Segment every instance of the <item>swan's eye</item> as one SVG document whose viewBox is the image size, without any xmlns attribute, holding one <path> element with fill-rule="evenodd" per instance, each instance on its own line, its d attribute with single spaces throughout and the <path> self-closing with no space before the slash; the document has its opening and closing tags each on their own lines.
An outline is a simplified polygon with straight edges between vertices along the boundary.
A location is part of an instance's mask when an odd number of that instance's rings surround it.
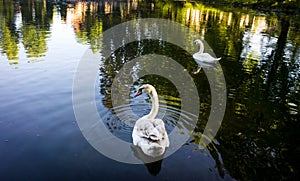
<svg viewBox="0 0 300 181">
<path fill-rule="evenodd" d="M 134 96 L 135 97 L 136 97 L 142 94 L 142 92 L 144 88 L 142 88 L 138 89 L 138 90 Z"/>
</svg>

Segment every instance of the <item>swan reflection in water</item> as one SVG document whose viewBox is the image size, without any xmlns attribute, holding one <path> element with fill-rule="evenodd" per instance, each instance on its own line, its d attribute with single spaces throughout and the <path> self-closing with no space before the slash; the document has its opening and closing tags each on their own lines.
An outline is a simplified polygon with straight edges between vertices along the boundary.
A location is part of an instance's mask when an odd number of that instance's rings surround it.
<svg viewBox="0 0 300 181">
<path fill-rule="evenodd" d="M 164 152 L 162 155 L 155 157 L 155 161 L 154 158 L 151 156 L 149 156 L 144 153 L 140 147 L 133 145 L 131 145 L 131 148 L 134 154 L 134 156 L 141 160 L 147 168 L 150 174 L 155 176 L 160 172 L 162 163 L 164 156 Z"/>
<path fill-rule="evenodd" d="M 199 44 L 199 50 L 198 52 L 193 54 L 193 57 L 195 61 L 198 65 L 198 66 L 197 70 L 193 71 L 194 74 L 196 74 L 200 72 L 201 68 L 215 68 L 216 70 L 216 63 L 222 58 L 216 58 L 212 56 L 208 53 L 203 53 L 204 51 L 204 46 L 203 42 L 199 39 L 196 39 L 194 42 L 194 44 Z"/>
</svg>

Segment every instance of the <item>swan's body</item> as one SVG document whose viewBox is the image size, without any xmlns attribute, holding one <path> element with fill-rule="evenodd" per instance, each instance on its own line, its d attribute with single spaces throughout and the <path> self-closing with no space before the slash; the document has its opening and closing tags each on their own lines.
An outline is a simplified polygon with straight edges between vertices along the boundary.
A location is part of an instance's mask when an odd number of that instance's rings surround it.
<svg viewBox="0 0 300 181">
<path fill-rule="evenodd" d="M 157 93 L 155 89 L 152 85 L 147 84 L 142 86 L 141 86 L 135 96 L 135 97 L 143 93 L 143 92 L 148 94 L 151 98 L 152 104 L 152 108 L 149 114 L 144 116 L 136 121 L 135 126 L 134 125 L 132 136 L 133 140 L 133 144 L 141 148 L 141 149 L 145 154 L 150 156 L 155 157 L 162 155 L 165 151 L 165 147 L 169 147 L 169 139 L 166 131 L 165 128 L 164 122 L 160 119 L 155 119 L 156 115 L 157 115 L 159 106 L 158 101 L 158 97 Z"/>
<path fill-rule="evenodd" d="M 221 58 L 216 58 L 212 57 L 209 53 L 203 53 L 204 51 L 204 45 L 202 41 L 198 39 L 194 41 L 195 44 L 199 44 L 200 46 L 199 50 L 198 52 L 193 54 L 193 57 L 196 62 L 199 66 L 202 66 L 200 65 L 198 64 L 200 64 L 204 62 L 205 63 L 214 63 L 218 62 Z"/>
<path fill-rule="evenodd" d="M 197 69 L 192 72 L 194 74 L 195 74 L 199 73 L 202 68 L 208 68 L 212 69 L 210 68 L 217 70 L 217 64 L 215 63 L 208 63 L 199 61 L 195 63 L 199 64 L 198 65 Z"/>
</svg>

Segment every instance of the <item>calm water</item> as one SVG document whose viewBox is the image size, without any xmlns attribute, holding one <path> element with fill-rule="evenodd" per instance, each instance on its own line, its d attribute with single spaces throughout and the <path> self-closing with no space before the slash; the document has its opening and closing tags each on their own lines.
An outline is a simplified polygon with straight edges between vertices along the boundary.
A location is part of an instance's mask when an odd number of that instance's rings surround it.
<svg viewBox="0 0 300 181">
<path fill-rule="evenodd" d="M 200 4 L 166 3 L 148 3 L 144 1 L 112 1 L 65 3 L 55 3 L 51 1 L 27 1 L 23 2 L 0 0 L 0 165 L 0 180 L 52 180 L 60 178 L 74 180 L 118 179 L 123 178 L 135 180 L 146 179 L 169 180 L 179 179 L 192 180 L 269 180 L 295 179 L 299 177 L 300 165 L 300 125 L 299 121 L 300 103 L 300 32 L 300 17 L 257 13 L 251 10 L 204 6 Z M 144 165 L 133 165 L 118 162 L 108 158 L 96 151 L 82 135 L 75 119 L 72 102 L 72 89 L 73 79 L 78 63 L 86 50 L 90 49 L 94 52 L 101 52 L 103 45 L 101 38 L 103 32 L 120 23 L 148 17 L 169 19 L 187 26 L 199 33 L 210 46 L 218 57 L 222 57 L 221 64 L 226 81 L 227 91 L 227 103 L 225 115 L 217 136 L 206 149 L 199 149 L 199 136 L 203 131 L 210 113 L 211 98 L 208 81 L 203 71 L 195 75 L 191 74 L 196 85 L 201 102 L 198 123 L 191 137 L 177 152 L 160 162 Z M 95 88 L 97 108 L 107 127 L 112 133 L 121 139 L 130 142 L 132 127 L 125 124 L 114 114 L 118 111 L 126 115 L 127 107 L 112 108 L 111 89 L 113 79 L 124 64 L 139 56 L 154 53 L 170 57 L 177 61 L 191 73 L 197 66 L 190 55 L 171 43 L 152 40 L 142 40 L 125 45 L 121 48 L 111 52 L 111 56 L 104 60 L 99 59 L 99 77 Z M 169 133 L 176 125 L 180 111 L 181 101 L 174 85 L 164 78 L 152 75 L 138 80 L 135 85 L 131 85 L 131 94 L 139 84 L 148 83 L 155 85 L 160 96 L 161 104 L 159 116 L 163 115 Z M 130 105 L 137 115 L 142 116 L 150 110 L 148 96 L 144 96 L 131 101 Z"/>
</svg>

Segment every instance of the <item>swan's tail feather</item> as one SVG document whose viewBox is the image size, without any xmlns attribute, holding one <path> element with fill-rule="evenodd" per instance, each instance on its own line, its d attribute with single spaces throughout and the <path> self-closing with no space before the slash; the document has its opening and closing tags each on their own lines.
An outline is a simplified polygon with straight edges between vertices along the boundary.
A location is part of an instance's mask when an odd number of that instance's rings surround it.
<svg viewBox="0 0 300 181">
<path fill-rule="evenodd" d="M 149 138 L 154 141 L 157 141 L 162 139 L 162 136 L 157 129 L 152 129 L 150 133 L 149 131 Z"/>
</svg>

